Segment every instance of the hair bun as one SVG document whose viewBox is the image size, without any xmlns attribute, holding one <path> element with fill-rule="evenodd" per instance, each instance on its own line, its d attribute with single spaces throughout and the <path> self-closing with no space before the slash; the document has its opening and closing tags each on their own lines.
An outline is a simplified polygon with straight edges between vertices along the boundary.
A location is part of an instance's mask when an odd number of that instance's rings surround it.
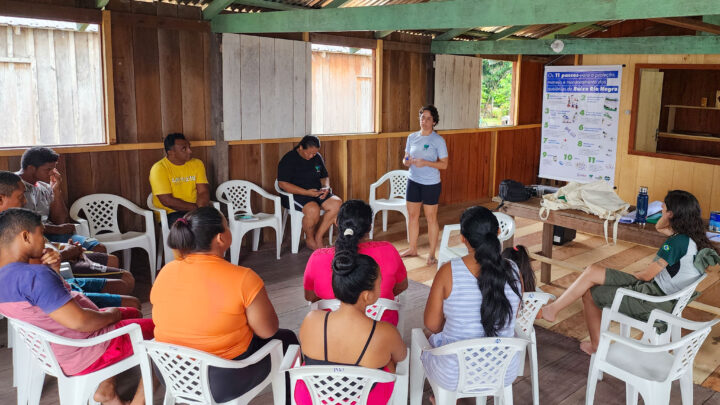
<svg viewBox="0 0 720 405">
<path fill-rule="evenodd" d="M 340 276 L 344 276 L 350 273 L 355 269 L 356 265 L 356 255 L 350 252 L 344 251 L 336 251 L 332 262 L 332 266 L 333 272 Z"/>
</svg>

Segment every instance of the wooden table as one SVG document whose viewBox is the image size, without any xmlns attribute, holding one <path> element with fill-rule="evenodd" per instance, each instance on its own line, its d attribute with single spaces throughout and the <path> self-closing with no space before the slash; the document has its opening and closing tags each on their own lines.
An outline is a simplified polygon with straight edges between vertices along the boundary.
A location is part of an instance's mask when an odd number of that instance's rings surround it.
<svg viewBox="0 0 720 405">
<path fill-rule="evenodd" d="M 542 256 L 548 259 L 552 259 L 553 235 L 553 226 L 556 225 L 586 233 L 604 236 L 604 220 L 594 215 L 588 214 L 578 210 L 559 210 L 551 211 L 547 219 L 543 223 L 542 246 Z M 643 228 L 635 224 L 619 224 L 617 235 L 617 239 L 633 243 L 659 248 L 667 237 L 655 230 L 655 225 L 649 223 Z M 541 198 L 533 198 L 523 202 L 507 202 L 498 210 L 511 216 L 531 219 L 540 221 L 539 213 Z M 551 260 L 547 261 L 541 260 L 541 282 L 550 284 L 551 278 Z M 612 229 L 614 222 L 608 224 L 608 239 L 612 238 Z M 493 201 L 499 201 L 497 196 Z"/>
</svg>

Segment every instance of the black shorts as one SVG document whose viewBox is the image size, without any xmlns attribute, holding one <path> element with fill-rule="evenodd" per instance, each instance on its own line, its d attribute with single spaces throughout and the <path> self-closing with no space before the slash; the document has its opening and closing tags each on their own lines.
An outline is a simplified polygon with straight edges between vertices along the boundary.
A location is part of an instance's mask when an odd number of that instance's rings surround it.
<svg viewBox="0 0 720 405">
<path fill-rule="evenodd" d="M 406 194 L 406 202 L 422 203 L 426 205 L 437 205 L 441 191 L 441 183 L 430 185 L 424 185 L 408 179 L 408 182 Z"/>
<path fill-rule="evenodd" d="M 295 210 L 302 211 L 303 207 L 307 204 L 311 202 L 316 202 L 320 208 L 322 208 L 322 204 L 333 196 L 333 195 L 330 191 L 325 198 L 313 197 L 306 196 L 302 195 L 293 195 L 294 200 L 295 204 Z M 283 198 L 282 205 L 286 208 L 288 208 L 288 200 Z"/>
</svg>

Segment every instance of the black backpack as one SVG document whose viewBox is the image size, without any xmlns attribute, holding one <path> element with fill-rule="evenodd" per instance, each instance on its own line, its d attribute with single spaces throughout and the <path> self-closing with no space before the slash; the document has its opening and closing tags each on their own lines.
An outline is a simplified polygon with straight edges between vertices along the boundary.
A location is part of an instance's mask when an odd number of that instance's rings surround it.
<svg viewBox="0 0 720 405">
<path fill-rule="evenodd" d="M 503 205 L 505 201 L 516 202 L 520 202 L 528 200 L 532 196 L 532 192 L 530 188 L 519 182 L 510 179 L 502 180 L 499 186 L 499 195 L 502 201 L 498 207 L 498 209 Z"/>
</svg>

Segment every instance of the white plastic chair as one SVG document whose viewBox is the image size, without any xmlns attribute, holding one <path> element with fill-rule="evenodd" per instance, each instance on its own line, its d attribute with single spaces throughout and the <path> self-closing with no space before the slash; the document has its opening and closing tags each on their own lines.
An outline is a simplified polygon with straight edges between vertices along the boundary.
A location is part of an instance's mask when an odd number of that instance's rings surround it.
<svg viewBox="0 0 720 405">
<path fill-rule="evenodd" d="M 537 340 L 534 328 L 534 322 L 539 311 L 550 299 L 554 300 L 555 296 L 551 294 L 538 291 L 533 292 L 524 292 L 523 297 L 522 304 L 519 310 L 515 325 L 515 336 L 529 340 L 528 348 L 529 347 L 528 353 L 530 365 L 530 370 L 532 386 L 533 400 L 533 405 L 539 405 L 539 387 L 538 368 L 537 345 Z M 518 375 L 524 375 L 525 356 L 523 353 Z"/>
<path fill-rule="evenodd" d="M 271 359 L 271 370 L 267 377 L 258 385 L 236 399 L 222 403 L 236 405 L 246 404 L 263 390 L 267 386 L 272 383 L 273 396 L 276 404 L 284 404 L 285 398 L 285 384 L 284 375 L 279 372 L 283 357 L 282 350 L 282 342 L 278 340 L 272 340 L 248 358 L 241 360 L 229 360 L 201 351 L 182 346 L 152 341 L 147 341 L 143 344 L 146 352 L 152 359 L 161 373 L 165 383 L 166 389 L 164 404 L 171 405 L 176 403 L 217 405 L 211 393 L 208 378 L 208 370 L 209 366 L 232 369 L 244 368 L 257 363 L 269 355 Z"/>
<path fill-rule="evenodd" d="M 437 269 L 439 269 L 443 264 L 457 257 L 462 257 L 468 254 L 467 248 L 463 245 L 449 246 L 449 242 L 450 236 L 453 231 L 460 231 L 460 224 L 452 224 L 443 226 L 443 231 L 439 248 Z M 515 229 L 515 223 L 512 217 L 506 214 L 497 212 L 492 213 L 497 217 L 500 229 L 500 234 L 497 236 L 501 243 L 509 239 L 514 235 Z"/>
<path fill-rule="evenodd" d="M 282 230 L 281 234 L 284 234 L 284 229 L 285 231 L 288 216 L 290 217 L 291 227 L 291 250 L 294 255 L 299 252 L 299 244 L 302 233 L 302 220 L 304 216 L 303 212 L 295 209 L 294 195 L 286 192 L 279 187 L 278 180 L 275 180 L 274 187 L 278 193 L 288 198 L 288 205 L 289 209 L 284 207 L 282 209 Z M 328 233 L 330 244 L 332 244 L 333 226 L 330 226 Z M 321 209 L 320 216 L 324 215 L 324 210 Z"/>
<path fill-rule="evenodd" d="M 374 384 L 381 383 L 395 382 L 394 388 L 388 404 L 397 405 L 407 405 L 409 355 L 396 365 L 396 370 L 394 374 L 380 370 L 354 366 L 335 365 L 321 366 L 301 366 L 301 354 L 299 345 L 291 345 L 283 360 L 281 372 L 289 372 L 291 384 L 291 401 L 292 405 L 296 404 L 294 393 L 298 380 L 303 380 L 310 393 L 313 404 L 332 405 L 366 404 L 370 392 Z"/>
<path fill-rule="evenodd" d="M 168 239 L 170 226 L 167 216 L 167 210 L 155 206 L 153 200 L 153 194 L 149 193 L 147 200 L 147 207 L 156 213 L 160 219 L 161 236 L 163 247 L 162 251 L 156 248 L 157 252 L 157 261 L 156 268 L 161 269 L 163 262 L 166 264 L 175 259 L 173 250 L 166 244 Z M 211 200 L 213 207 L 220 211 L 220 203 Z"/>
<path fill-rule="evenodd" d="M 373 240 L 375 216 L 378 212 L 382 211 L 383 228 L 383 232 L 387 232 L 387 222 L 388 210 L 397 211 L 402 213 L 406 220 L 406 235 L 409 235 L 409 216 L 407 211 L 406 198 L 406 192 L 409 175 L 409 171 L 405 170 L 395 170 L 385 174 L 377 181 L 370 186 L 369 204 L 373 212 L 372 223 L 369 238 Z M 386 181 L 390 181 L 390 190 L 388 199 L 380 199 L 376 198 L 376 189 Z"/>
<path fill-rule="evenodd" d="M 276 238 L 276 258 L 280 260 L 280 252 L 282 240 L 282 221 L 281 200 L 279 196 L 272 195 L 253 183 L 241 180 L 233 180 L 222 183 L 217 189 L 216 194 L 217 200 L 227 205 L 228 211 L 228 222 L 233 235 L 233 241 L 231 247 L 231 263 L 238 264 L 242 239 L 246 232 L 253 230 L 253 243 L 252 250 L 257 251 L 259 243 L 261 227 L 270 227 L 275 230 Z M 274 213 L 254 213 L 251 206 L 251 192 L 255 192 L 264 198 L 274 202 Z M 237 219 L 235 215 L 250 215 L 254 218 L 251 220 Z"/>
<path fill-rule="evenodd" d="M 156 272 L 156 255 L 154 221 L 153 212 L 141 208 L 125 198 L 111 194 L 94 194 L 82 197 L 73 203 L 69 212 L 72 219 L 87 227 L 90 235 L 105 245 L 108 253 L 123 250 L 123 262 L 126 269 L 130 270 L 131 248 L 139 248 L 145 250 L 148 254 L 151 277 L 151 283 L 154 283 Z M 118 219 L 118 210 L 121 205 L 132 212 L 145 217 L 145 232 L 130 231 L 125 233 L 120 231 Z M 86 219 L 79 216 L 80 210 L 84 212 Z"/>
<path fill-rule="evenodd" d="M 399 294 L 394 300 L 383 298 L 379 298 L 374 304 L 366 306 L 366 315 L 371 319 L 379 321 L 386 310 L 398 311 L 398 323 L 397 328 L 402 336 L 404 329 L 404 316 L 402 315 L 403 299 L 404 301 L 403 294 Z M 310 303 L 310 310 L 327 310 L 334 311 L 340 308 L 340 301 L 337 299 L 327 299 Z"/>
<path fill-rule="evenodd" d="M 604 308 L 600 331 L 608 330 L 610 321 L 612 320 L 620 323 L 620 335 L 627 338 L 630 337 L 631 327 L 640 330 L 643 334 L 643 341 L 652 344 L 663 344 L 671 341 L 671 333 L 680 333 L 679 329 L 673 330 L 669 327 L 663 334 L 659 334 L 654 326 L 628 316 L 619 312 L 620 305 L 624 297 L 634 297 L 649 302 L 657 303 L 662 302 L 677 301 L 671 315 L 678 317 L 682 317 L 682 313 L 700 282 L 704 280 L 707 275 L 703 274 L 700 278 L 693 283 L 682 290 L 673 294 L 662 296 L 651 296 L 624 288 L 619 288 L 616 292 L 611 308 Z M 672 336 L 675 340 L 681 336 Z M 606 316 L 604 312 L 612 312 Z"/>
<path fill-rule="evenodd" d="M 458 360 L 459 369 L 457 389 L 453 392 L 445 389 L 428 377 L 431 386 L 437 403 L 441 405 L 454 404 L 458 398 L 475 397 L 478 404 L 484 404 L 488 396 L 494 396 L 494 404 L 512 405 L 513 401 L 512 385 L 504 386 L 505 375 L 513 359 L 523 354 L 529 341 L 521 338 L 498 338 L 494 337 L 464 340 L 435 348 L 431 347 L 422 329 L 414 328 L 412 332 L 410 391 L 410 405 L 420 405 L 423 392 L 423 382 L 426 376 L 421 357 L 422 352 L 428 352 L 434 355 L 455 355 Z"/>
<path fill-rule="evenodd" d="M 140 345 L 143 340 L 142 333 L 139 325 L 131 324 L 90 339 L 71 339 L 59 336 L 27 323 L 14 319 L 10 319 L 16 332 L 16 337 L 24 343 L 26 355 L 24 359 L 29 363 L 27 371 L 18 377 L 23 377 L 24 381 L 19 383 L 19 387 L 24 386 L 26 396 L 21 397 L 20 388 L 18 392 L 18 405 L 28 403 L 32 405 L 39 404 L 45 374 L 56 377 L 58 381 L 58 388 L 61 405 L 98 404 L 93 399 L 93 395 L 101 382 L 139 365 L 144 383 L 145 402 L 152 405 L 152 376 L 149 361 Z M 94 346 L 123 335 L 129 335 L 133 346 L 133 355 L 119 362 L 89 374 L 78 376 L 66 376 L 60 367 L 51 348 L 51 344 L 79 347 L 87 347 Z M 15 342 L 18 347 L 22 343 Z"/>
<path fill-rule="evenodd" d="M 656 320 L 665 321 L 673 331 L 671 343 L 659 345 L 648 344 L 612 333 L 606 330 L 602 331 L 597 352 L 592 355 L 588 377 L 586 396 L 586 405 L 593 405 L 598 377 L 602 371 L 626 382 L 626 405 L 638 404 L 638 393 L 643 397 L 645 404 L 665 405 L 670 403 L 671 384 L 675 380 L 680 380 L 683 405 L 691 405 L 693 401 L 693 364 L 695 356 L 714 325 L 720 321 L 716 319 L 709 322 L 695 322 L 683 319 L 656 309 L 651 312 L 646 328 L 652 328 Z M 613 312 L 604 310 L 603 318 L 610 317 L 617 321 Z M 682 328 L 694 332 L 680 338 Z"/>
</svg>

